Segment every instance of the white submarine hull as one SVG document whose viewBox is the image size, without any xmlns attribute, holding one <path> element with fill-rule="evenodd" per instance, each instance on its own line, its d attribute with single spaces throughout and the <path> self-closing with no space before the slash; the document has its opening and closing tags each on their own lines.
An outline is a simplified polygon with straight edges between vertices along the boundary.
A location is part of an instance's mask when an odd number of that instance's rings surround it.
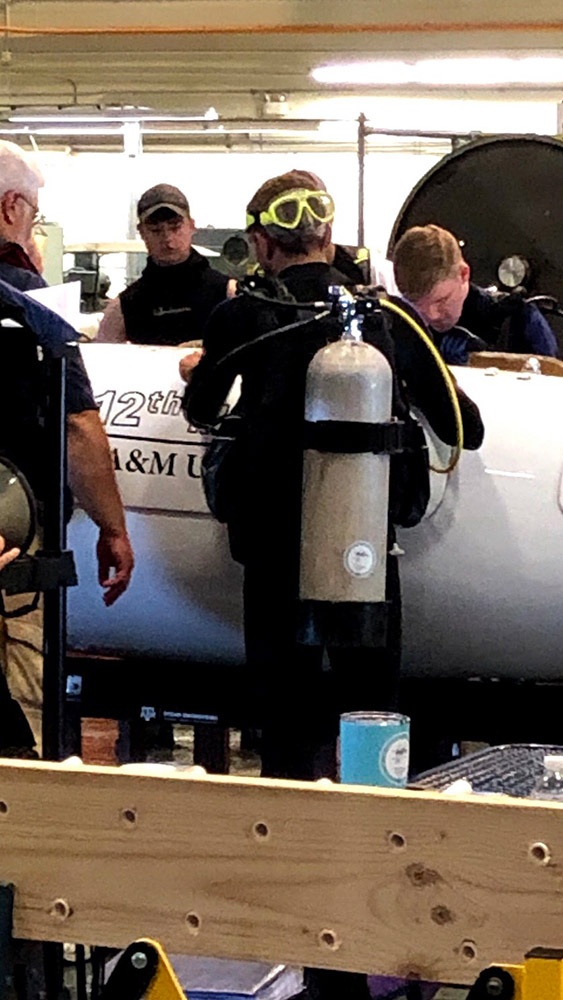
<svg viewBox="0 0 563 1000">
<path fill-rule="evenodd" d="M 563 454 L 563 379 L 552 376 L 458 368 L 454 375 L 480 408 L 486 428 L 484 445 L 477 453 L 465 452 L 456 471 L 449 477 L 433 475 L 432 501 L 421 525 L 399 533 L 403 599 L 403 673 L 415 676 L 469 676 L 556 679 L 562 675 L 561 652 L 563 645 L 563 504 L 561 475 Z M 177 366 L 184 349 L 92 344 L 82 350 L 115 456 L 116 468 L 136 557 L 136 569 L 128 592 L 109 610 L 103 606 L 94 557 L 96 529 L 80 510 L 75 513 L 69 528 L 69 545 L 74 549 L 81 585 L 69 591 L 69 648 L 90 652 L 150 656 L 188 661 L 238 663 L 243 659 L 241 568 L 230 559 L 226 530 L 208 514 L 198 474 L 204 439 L 187 425 L 179 409 L 183 388 Z"/>
</svg>

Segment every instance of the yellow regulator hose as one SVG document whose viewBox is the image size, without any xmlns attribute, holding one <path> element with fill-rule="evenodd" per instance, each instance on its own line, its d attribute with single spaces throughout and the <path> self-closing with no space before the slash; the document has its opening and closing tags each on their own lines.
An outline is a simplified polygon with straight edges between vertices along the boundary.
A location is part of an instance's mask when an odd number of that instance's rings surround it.
<svg viewBox="0 0 563 1000">
<path fill-rule="evenodd" d="M 456 444 L 452 449 L 450 460 L 446 467 L 442 468 L 430 467 L 435 473 L 446 474 L 453 471 L 459 461 L 463 447 L 463 426 L 462 417 L 454 381 L 450 372 L 434 343 L 420 324 L 398 305 L 384 298 L 378 298 L 382 308 L 397 314 L 414 330 L 424 343 L 430 352 L 443 378 L 453 408 L 456 427 Z"/>
</svg>

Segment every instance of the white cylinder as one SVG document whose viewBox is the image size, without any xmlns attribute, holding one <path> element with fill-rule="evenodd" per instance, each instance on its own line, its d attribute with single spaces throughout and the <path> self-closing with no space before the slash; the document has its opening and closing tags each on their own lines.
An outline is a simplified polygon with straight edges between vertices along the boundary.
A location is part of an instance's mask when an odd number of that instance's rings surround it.
<svg viewBox="0 0 563 1000">
<path fill-rule="evenodd" d="M 451 477 L 432 475 L 432 497 L 427 515 L 417 527 L 399 531 L 399 543 L 406 551 L 400 562 L 404 614 L 402 669 L 406 676 L 487 676 L 559 681 L 561 677 L 563 566 L 563 378 L 461 367 L 453 370 L 462 389 L 479 405 L 486 430 L 484 445 L 478 452 L 466 451 Z M 201 433 L 187 427 L 180 409 L 183 385 L 177 371 L 183 348 L 122 344 L 85 344 L 81 348 L 110 438 L 137 564 L 130 588 L 109 612 L 100 599 L 95 558 L 97 530 L 80 510 L 69 524 L 69 544 L 74 550 L 81 585 L 69 590 L 69 643 L 73 649 L 238 665 L 244 661 L 241 596 L 241 567 L 230 558 L 225 527 L 214 522 L 207 509 L 199 475 L 199 458 L 205 446 Z M 443 465 L 450 451 L 442 446 L 432 464 Z"/>
<path fill-rule="evenodd" d="M 308 449 L 304 456 L 301 541 L 300 599 L 331 602 L 380 602 L 385 600 L 389 479 L 389 456 L 385 454 L 362 453 L 340 453 Z M 304 418 L 309 422 L 328 421 L 375 424 L 390 421 L 392 399 L 392 373 L 388 361 L 380 351 L 365 342 L 341 340 L 319 350 L 308 367 Z"/>
</svg>

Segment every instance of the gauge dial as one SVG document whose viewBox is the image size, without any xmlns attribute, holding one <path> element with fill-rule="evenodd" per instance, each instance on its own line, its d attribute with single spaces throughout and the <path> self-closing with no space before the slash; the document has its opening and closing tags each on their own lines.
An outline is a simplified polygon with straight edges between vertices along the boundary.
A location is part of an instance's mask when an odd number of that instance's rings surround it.
<svg viewBox="0 0 563 1000">
<path fill-rule="evenodd" d="M 497 274 L 499 281 L 504 288 L 513 289 L 524 284 L 529 273 L 529 266 L 527 260 L 521 256 L 516 254 L 505 257 L 498 266 L 497 270 Z"/>
</svg>

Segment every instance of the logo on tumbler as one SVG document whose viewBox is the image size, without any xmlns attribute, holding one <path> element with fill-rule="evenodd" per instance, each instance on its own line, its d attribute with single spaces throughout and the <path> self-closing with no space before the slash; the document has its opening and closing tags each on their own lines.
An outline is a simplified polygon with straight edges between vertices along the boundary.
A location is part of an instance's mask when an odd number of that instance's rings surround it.
<svg viewBox="0 0 563 1000">
<path fill-rule="evenodd" d="M 376 554 L 371 544 L 366 541 L 357 541 L 346 549 L 344 556 L 344 564 L 345 568 L 349 574 L 355 577 L 367 577 L 373 572 L 377 559 Z"/>
<path fill-rule="evenodd" d="M 402 734 L 390 738 L 384 745 L 381 751 L 380 764 L 383 771 L 392 781 L 399 783 L 403 783 L 408 775 L 409 757 L 409 739 Z"/>
</svg>

